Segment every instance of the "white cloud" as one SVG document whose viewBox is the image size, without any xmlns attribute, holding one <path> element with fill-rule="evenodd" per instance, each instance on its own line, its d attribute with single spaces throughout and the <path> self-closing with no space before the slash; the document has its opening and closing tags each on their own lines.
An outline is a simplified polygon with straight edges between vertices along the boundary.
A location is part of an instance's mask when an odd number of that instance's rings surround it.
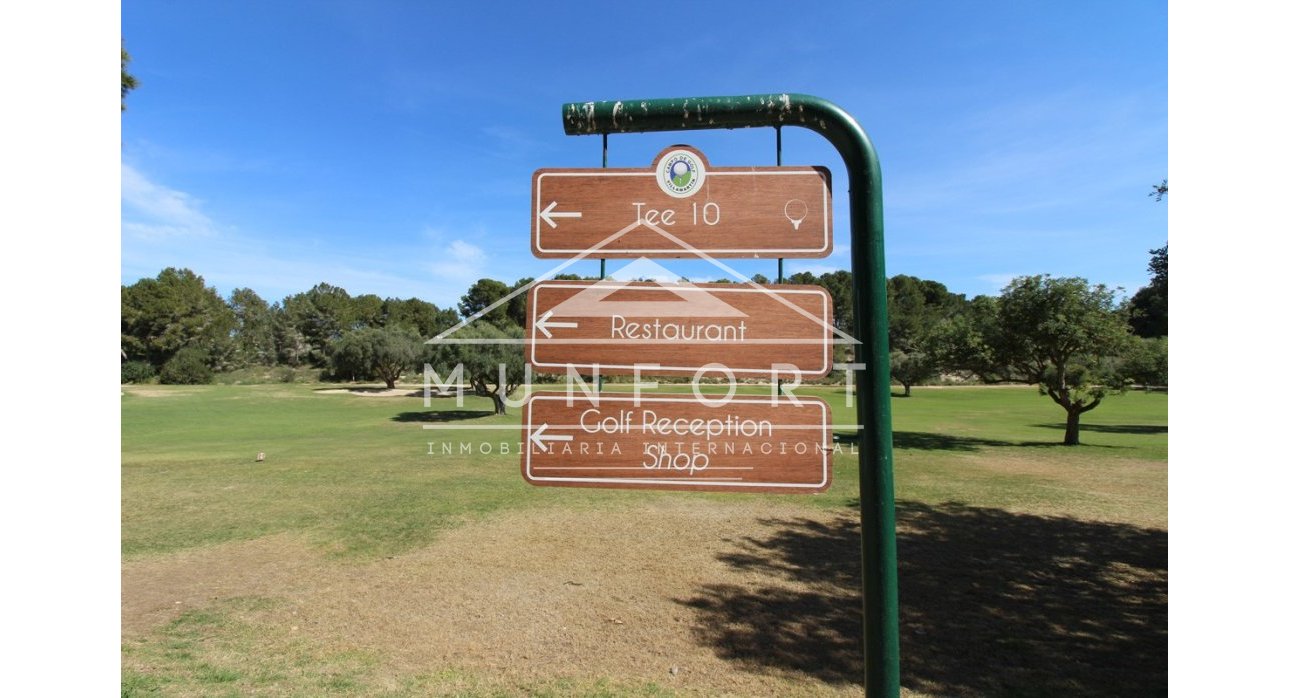
<svg viewBox="0 0 1290 698">
<path fill-rule="evenodd" d="M 481 248 L 459 239 L 451 241 L 444 249 L 444 255 L 431 261 L 428 266 L 433 273 L 442 277 L 465 280 L 477 278 L 488 259 L 486 252 Z"/>
<path fill-rule="evenodd" d="M 250 287 L 271 303 L 290 294 L 303 292 L 322 281 L 345 289 L 352 295 L 371 293 L 384 297 L 417 298 L 433 302 L 441 307 L 453 307 L 466 287 L 460 279 L 426 274 L 422 261 L 429 252 L 421 251 L 407 257 L 405 250 L 385 248 L 359 250 L 303 247 L 289 241 L 250 237 L 243 234 L 231 233 L 200 238 L 176 237 L 126 241 L 122 251 L 122 283 L 129 284 L 140 278 L 152 277 L 165 267 L 190 268 L 225 295 L 237 287 Z"/>
<path fill-rule="evenodd" d="M 215 233 L 214 223 L 200 208 L 199 202 L 189 194 L 155 183 L 129 165 L 122 164 L 121 194 L 122 198 L 122 229 L 124 233 L 143 238 L 159 238 L 183 236 L 206 236 Z"/>
<path fill-rule="evenodd" d="M 349 250 L 337 245 L 301 244 L 299 237 L 279 232 L 247 233 L 221 223 L 203 210 L 199 198 L 156 182 L 132 166 L 122 164 L 122 284 L 153 276 L 165 267 L 190 268 L 224 293 L 239 287 L 251 287 L 270 301 L 304 291 L 323 280 L 355 294 L 365 293 L 404 298 L 415 296 L 441 305 L 454 303 L 462 290 L 462 279 L 473 279 L 488 260 L 483 249 L 458 238 L 446 244 L 432 240 L 422 243 L 412 257 L 405 257 L 388 249 Z M 427 279 L 425 259 L 429 258 L 437 274 Z"/>
<path fill-rule="evenodd" d="M 1024 275 L 1016 273 L 1000 273 L 996 274 L 977 275 L 976 279 L 987 283 L 996 291 L 1000 291 L 1014 279 Z"/>
<path fill-rule="evenodd" d="M 456 261 L 464 263 L 482 262 L 487 257 L 482 249 L 461 240 L 453 240 L 449 246 L 449 255 Z"/>
</svg>

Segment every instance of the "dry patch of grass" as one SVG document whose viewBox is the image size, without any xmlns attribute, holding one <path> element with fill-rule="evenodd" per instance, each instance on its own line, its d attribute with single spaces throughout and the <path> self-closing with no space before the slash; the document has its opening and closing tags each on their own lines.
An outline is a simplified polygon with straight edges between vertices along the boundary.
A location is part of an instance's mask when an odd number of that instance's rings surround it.
<svg viewBox="0 0 1290 698">
<path fill-rule="evenodd" d="M 199 389 L 189 389 L 152 386 L 154 387 L 129 385 L 124 385 L 120 388 L 124 395 L 148 398 L 185 397 L 198 393 Z"/>
<path fill-rule="evenodd" d="M 129 561 L 123 567 L 124 664 L 128 687 L 162 687 L 168 695 L 200 694 L 213 686 L 266 695 L 301 695 L 335 691 L 389 695 L 861 695 L 859 517 L 767 500 L 701 500 L 679 496 L 608 511 L 517 510 L 449 531 L 427 547 L 373 561 L 341 560 L 286 534 Z M 904 503 L 900 515 L 904 685 L 935 695 L 991 695 L 1029 688 L 1109 695 L 1124 687 L 1164 686 L 1165 534 L 1136 527 L 1012 513 L 996 509 Z"/>
<path fill-rule="evenodd" d="M 1118 459 L 1114 461 L 1078 455 L 1058 460 L 993 453 L 963 455 L 963 463 L 980 469 L 984 479 L 998 481 L 1019 478 L 1029 479 L 1029 487 L 1047 490 L 1047 497 L 1026 499 L 1008 509 L 1027 513 L 1073 517 L 1089 520 L 1127 523 L 1148 528 L 1167 529 L 1168 521 L 1166 463 L 1141 459 Z"/>
<path fill-rule="evenodd" d="M 396 388 L 392 389 L 361 387 L 354 388 L 346 388 L 317 390 L 317 394 L 343 394 L 364 397 L 424 397 L 424 389 L 416 389 Z"/>
<path fill-rule="evenodd" d="M 158 666 L 146 647 L 161 641 L 196 613 L 217 613 L 223 621 L 209 628 L 204 647 L 188 662 L 224 668 L 234 686 L 265 693 L 266 686 L 254 682 L 264 652 L 286 656 L 303 652 L 324 658 L 344 657 L 353 664 L 348 678 L 362 691 L 417 689 L 520 692 L 574 687 L 578 692 L 783 694 L 796 692 L 858 694 L 859 687 L 789 670 L 733 671 L 718 649 L 702 641 L 703 609 L 688 602 L 696 589 L 712 585 L 770 582 L 770 575 L 754 575 L 714 560 L 714 551 L 731 550 L 762 516 L 788 515 L 791 509 L 769 506 L 750 507 L 679 499 L 617 511 L 574 512 L 542 511 L 513 512 L 448 532 L 427 548 L 371 562 L 340 561 L 291 537 L 278 536 L 126 562 L 123 572 L 123 624 L 126 636 L 125 668 L 143 677 Z M 272 692 L 292 693 L 318 683 L 324 677 L 285 675 Z M 256 638 L 257 650 L 238 659 L 239 638 Z M 190 670 L 170 685 L 200 685 Z M 614 691 L 597 689 L 609 676 L 615 677 Z M 236 599 L 268 600 L 239 607 Z"/>
</svg>

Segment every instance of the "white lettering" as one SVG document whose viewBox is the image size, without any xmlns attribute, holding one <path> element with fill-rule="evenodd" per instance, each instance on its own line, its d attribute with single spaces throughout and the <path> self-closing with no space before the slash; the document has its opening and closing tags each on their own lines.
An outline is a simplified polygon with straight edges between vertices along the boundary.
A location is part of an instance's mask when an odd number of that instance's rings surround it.
<svg viewBox="0 0 1290 698">
<path fill-rule="evenodd" d="M 637 223 L 648 223 L 652 225 L 659 225 L 672 226 L 675 222 L 675 212 L 670 209 L 645 209 L 646 203 L 642 202 L 634 202 L 631 204 L 635 207 Z M 707 212 L 705 208 L 705 220 Z"/>
<path fill-rule="evenodd" d="M 726 436 L 773 438 L 774 432 L 773 424 L 768 419 L 756 420 L 736 414 L 728 415 L 721 419 L 715 418 L 705 420 L 701 418 L 678 418 L 660 417 L 654 410 L 644 409 L 641 413 L 641 431 L 648 436 L 692 436 L 710 439 Z M 626 412 L 626 419 L 630 421 L 632 412 Z"/>
<path fill-rule="evenodd" d="M 591 434 L 601 433 L 608 434 L 626 433 L 630 431 L 633 420 L 633 412 L 628 410 L 620 410 L 617 416 L 606 416 L 602 418 L 600 410 L 593 408 L 582 412 L 579 419 L 579 423 L 584 432 Z"/>
<path fill-rule="evenodd" d="M 664 322 L 660 319 L 656 318 L 651 321 L 632 322 L 619 315 L 611 315 L 611 339 L 620 339 L 650 341 L 663 340 L 674 342 L 692 342 L 696 341 L 721 342 L 746 342 L 746 322 L 741 320 L 736 323 L 687 323 Z"/>
<path fill-rule="evenodd" d="M 644 451 L 645 460 L 641 463 L 643 468 L 649 470 L 674 470 L 686 472 L 690 475 L 706 470 L 709 466 L 710 461 L 708 455 L 701 453 L 691 453 L 679 452 L 674 454 L 668 451 L 663 444 L 644 444 Z"/>
</svg>

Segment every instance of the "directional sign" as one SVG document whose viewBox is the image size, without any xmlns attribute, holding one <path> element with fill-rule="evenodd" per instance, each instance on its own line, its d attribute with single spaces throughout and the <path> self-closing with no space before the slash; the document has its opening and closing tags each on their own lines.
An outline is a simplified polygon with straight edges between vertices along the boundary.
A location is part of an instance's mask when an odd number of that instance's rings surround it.
<svg viewBox="0 0 1290 698">
<path fill-rule="evenodd" d="M 723 257 L 826 258 L 832 251 L 831 173 L 824 167 L 711 167 L 697 148 L 676 145 L 662 152 L 650 168 L 616 169 L 540 169 L 532 177 L 532 252 L 538 258 L 565 258 L 587 256 L 597 258 L 648 257 Z"/>
<path fill-rule="evenodd" d="M 534 394 L 525 406 L 522 469 L 524 480 L 536 485 L 716 491 L 785 492 L 823 492 L 831 483 L 832 432 L 830 407 L 821 399 L 798 397 L 795 403 L 782 396 L 715 398 L 681 394 L 572 394 L 544 392 Z"/>
<path fill-rule="evenodd" d="M 544 281 L 529 289 L 526 359 L 537 372 L 567 373 L 570 368 L 581 374 L 629 375 L 704 375 L 714 378 L 768 377 L 789 381 L 825 377 L 833 368 L 832 298 L 824 288 L 804 285 L 706 284 L 600 281 Z"/>
</svg>

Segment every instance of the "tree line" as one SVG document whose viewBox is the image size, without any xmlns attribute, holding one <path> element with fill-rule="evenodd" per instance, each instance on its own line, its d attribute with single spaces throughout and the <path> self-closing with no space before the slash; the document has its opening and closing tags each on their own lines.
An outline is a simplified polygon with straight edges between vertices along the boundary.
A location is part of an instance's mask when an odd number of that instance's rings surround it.
<svg viewBox="0 0 1290 698">
<path fill-rule="evenodd" d="M 481 316 L 452 334 L 455 339 L 522 339 L 524 332 L 529 277 L 511 284 L 486 277 L 472 284 L 453 309 L 418 299 L 383 298 L 370 294 L 351 296 L 345 289 L 325 283 L 270 304 L 250 288 L 236 288 L 226 299 L 191 270 L 170 268 L 121 289 L 122 382 L 207 383 L 216 373 L 254 367 L 313 367 L 326 379 L 350 381 L 382 380 L 391 389 L 402 375 L 427 363 L 447 377 L 460 364 L 465 372 L 459 377 L 478 394 L 492 397 L 497 412 L 505 412 L 504 399 L 524 382 L 522 353 L 517 342 L 427 345 L 425 341 L 482 312 Z M 1167 246 L 1150 251 L 1150 283 L 1125 302 L 1117 301 L 1115 290 L 1077 278 L 1056 278 L 1046 275 L 1017 277 L 996 296 L 982 295 L 969 299 L 938 282 L 903 274 L 887 281 L 891 377 L 908 397 L 914 386 L 950 376 L 986 381 L 1030 383 L 1066 411 L 1066 443 L 1078 443 L 1079 416 L 1098 406 L 1105 397 L 1131 384 L 1167 387 Z M 854 335 L 851 272 L 836 271 L 818 275 L 803 271 L 786 278 L 785 283 L 823 286 L 834 298 L 834 324 L 840 331 Z M 753 282 L 774 285 L 759 273 Z M 498 364 L 507 364 L 509 373 L 499 375 Z M 579 279 L 578 275 L 561 275 L 556 279 Z"/>
</svg>

